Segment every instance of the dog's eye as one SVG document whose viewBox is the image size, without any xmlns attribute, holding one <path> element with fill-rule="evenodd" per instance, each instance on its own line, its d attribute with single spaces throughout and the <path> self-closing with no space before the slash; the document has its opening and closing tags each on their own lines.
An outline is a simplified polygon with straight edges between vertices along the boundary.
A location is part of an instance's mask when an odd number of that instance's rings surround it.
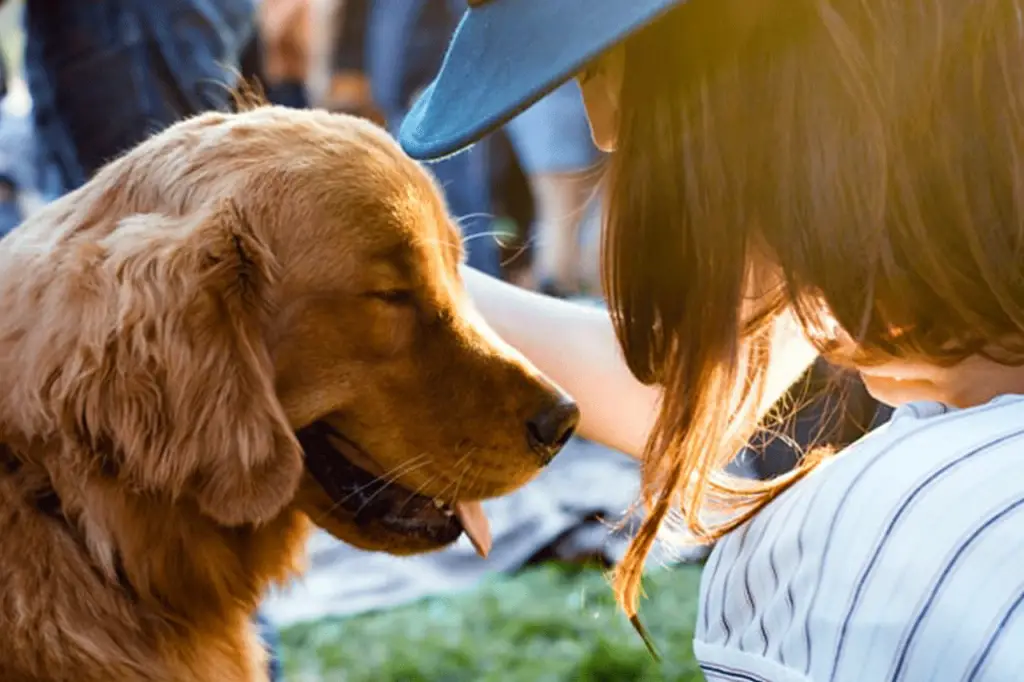
<svg viewBox="0 0 1024 682">
<path fill-rule="evenodd" d="M 367 294 L 370 297 L 381 301 L 391 305 L 408 305 L 414 302 L 414 295 L 411 290 L 403 289 L 389 289 L 385 290 L 374 291 Z"/>
</svg>

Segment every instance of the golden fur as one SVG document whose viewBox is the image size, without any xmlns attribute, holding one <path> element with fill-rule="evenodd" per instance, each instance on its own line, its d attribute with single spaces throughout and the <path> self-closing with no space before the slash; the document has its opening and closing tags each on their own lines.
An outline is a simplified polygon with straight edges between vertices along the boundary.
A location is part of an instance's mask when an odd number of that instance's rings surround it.
<svg viewBox="0 0 1024 682">
<path fill-rule="evenodd" d="M 435 544 L 360 522 L 341 511 L 305 471 L 296 431 L 320 419 L 328 422 L 406 489 L 445 499 L 480 499 L 505 493 L 527 482 L 543 464 L 524 439 L 523 423 L 558 393 L 487 329 L 469 306 L 458 276 L 460 240 L 433 181 L 376 126 L 351 117 L 264 107 L 237 114 L 208 114 L 175 125 L 102 169 L 88 185 L 47 207 L 0 242 L 0 446 L 0 665 L 0 681 L 110 682 L 120 680 L 248 682 L 265 679 L 263 654 L 250 627 L 250 616 L 267 587 L 300 571 L 309 519 L 358 547 L 403 554 L 435 549 Z"/>
</svg>

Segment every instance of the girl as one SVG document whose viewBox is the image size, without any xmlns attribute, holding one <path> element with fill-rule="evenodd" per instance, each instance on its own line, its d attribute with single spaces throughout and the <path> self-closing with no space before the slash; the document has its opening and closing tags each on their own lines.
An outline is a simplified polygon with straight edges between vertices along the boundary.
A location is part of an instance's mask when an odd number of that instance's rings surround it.
<svg viewBox="0 0 1024 682">
<path fill-rule="evenodd" d="M 442 70 L 406 122 L 401 141 L 415 157 L 445 155 L 473 141 L 564 79 L 579 74 L 595 139 L 610 155 L 604 272 L 611 316 L 522 292 L 467 271 L 465 279 L 478 306 L 495 328 L 578 398 L 585 435 L 642 456 L 647 519 L 617 575 L 617 596 L 630 614 L 635 613 L 642 560 L 665 521 L 678 521 L 703 540 L 720 539 L 705 569 L 694 647 L 706 675 L 714 680 L 1012 680 L 1024 669 L 1024 483 L 1024 88 L 1024 0 L 562 0 L 492 0 L 473 3 L 454 38 Z M 771 402 L 816 354 L 859 372 L 873 395 L 898 409 L 890 422 L 835 456 L 813 452 L 790 474 L 761 484 L 731 479 L 723 468 Z"/>
</svg>

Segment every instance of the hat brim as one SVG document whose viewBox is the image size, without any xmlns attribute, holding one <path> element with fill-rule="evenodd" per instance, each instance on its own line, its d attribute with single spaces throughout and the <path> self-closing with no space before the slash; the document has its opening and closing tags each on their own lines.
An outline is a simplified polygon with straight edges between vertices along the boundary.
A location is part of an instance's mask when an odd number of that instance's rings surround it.
<svg viewBox="0 0 1024 682">
<path fill-rule="evenodd" d="M 495 0 L 467 11 L 456 29 L 437 77 L 422 93 L 402 122 L 398 140 L 407 154 L 418 160 L 434 160 L 452 155 L 500 127 L 585 68 L 597 56 L 685 0 Z"/>
</svg>

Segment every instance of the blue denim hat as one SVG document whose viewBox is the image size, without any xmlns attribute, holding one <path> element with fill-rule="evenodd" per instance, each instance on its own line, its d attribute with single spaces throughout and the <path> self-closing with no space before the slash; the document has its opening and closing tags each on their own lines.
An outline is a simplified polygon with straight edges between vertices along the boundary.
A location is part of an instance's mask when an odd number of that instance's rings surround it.
<svg viewBox="0 0 1024 682">
<path fill-rule="evenodd" d="M 419 160 L 432 160 L 448 156 L 473 143 L 503 125 L 583 69 L 592 59 L 685 0 L 475 0 L 464 14 L 452 38 L 439 74 L 414 104 L 402 123 L 398 141 L 409 155 Z"/>
</svg>

